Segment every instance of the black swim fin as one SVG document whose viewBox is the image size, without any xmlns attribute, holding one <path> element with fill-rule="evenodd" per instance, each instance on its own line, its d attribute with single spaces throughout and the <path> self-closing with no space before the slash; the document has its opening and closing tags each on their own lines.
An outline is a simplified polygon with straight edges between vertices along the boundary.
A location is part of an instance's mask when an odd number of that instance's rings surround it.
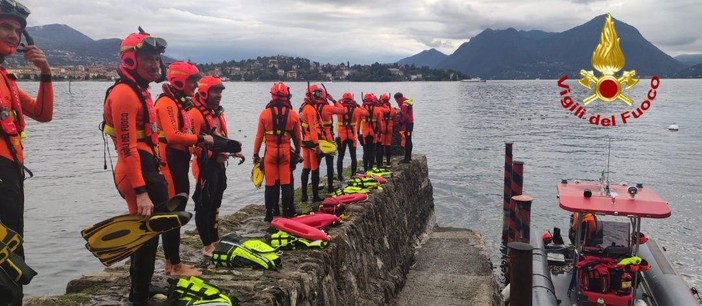
<svg viewBox="0 0 702 306">
<path fill-rule="evenodd" d="M 242 152 L 242 145 L 239 141 L 233 140 L 217 135 L 214 132 L 212 135 L 214 142 L 211 149 L 213 152 L 236 153 Z"/>
<path fill-rule="evenodd" d="M 192 217 L 192 213 L 181 211 L 183 212 L 161 213 L 155 213 L 148 219 L 144 221 L 141 216 L 135 215 L 124 215 L 111 218 L 96 224 L 91 227 L 84 229 L 81 233 L 86 242 L 86 248 L 94 254 L 104 265 L 108 266 L 129 256 L 135 252 L 145 243 L 160 234 L 180 227 L 186 224 Z"/>
</svg>

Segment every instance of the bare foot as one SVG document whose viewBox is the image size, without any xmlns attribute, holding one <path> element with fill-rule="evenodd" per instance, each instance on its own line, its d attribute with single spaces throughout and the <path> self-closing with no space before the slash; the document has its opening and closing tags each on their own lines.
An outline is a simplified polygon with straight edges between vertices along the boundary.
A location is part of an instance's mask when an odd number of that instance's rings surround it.
<svg viewBox="0 0 702 306">
<path fill-rule="evenodd" d="M 212 257 L 212 254 L 215 249 L 215 248 L 211 243 L 210 245 L 204 246 L 202 250 L 202 252 L 203 256 L 208 257 Z"/>
<path fill-rule="evenodd" d="M 164 270 L 166 274 L 168 274 L 172 273 L 173 269 L 173 266 L 169 260 L 165 260 L 164 265 Z"/>
<path fill-rule="evenodd" d="M 172 276 L 198 276 L 202 274 L 202 272 L 193 267 L 193 266 L 182 263 L 178 263 L 180 264 L 173 265 L 172 272 L 169 274 Z"/>
</svg>

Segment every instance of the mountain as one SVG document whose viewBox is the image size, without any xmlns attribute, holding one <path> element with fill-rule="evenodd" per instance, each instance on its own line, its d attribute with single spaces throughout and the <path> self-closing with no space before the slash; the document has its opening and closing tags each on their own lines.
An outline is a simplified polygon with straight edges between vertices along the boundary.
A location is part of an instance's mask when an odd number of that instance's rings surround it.
<svg viewBox="0 0 702 306">
<path fill-rule="evenodd" d="M 397 62 L 397 64 L 404 65 L 414 65 L 418 67 L 426 66 L 430 68 L 434 68 L 442 61 L 446 59 L 449 56 L 433 48 L 428 50 L 425 50 L 417 54 L 403 59 Z"/>
<path fill-rule="evenodd" d="M 687 66 L 694 66 L 700 64 L 702 64 L 702 54 L 682 54 L 684 55 L 679 55 L 674 58 Z"/>
<path fill-rule="evenodd" d="M 702 78 L 702 64 L 698 64 L 684 69 L 678 73 L 677 77 L 680 78 Z"/>
<path fill-rule="evenodd" d="M 581 69 L 592 70 L 591 56 L 598 43 L 606 15 L 601 15 L 584 24 L 560 33 L 553 33 L 538 31 L 518 31 L 512 28 L 501 30 L 487 29 L 460 46 L 454 53 L 438 64 L 437 68 L 457 70 L 469 75 L 489 79 L 509 79 L 558 78 L 565 74 L 577 78 Z M 674 76 L 684 68 L 683 64 L 664 53 L 644 38 L 637 29 L 623 22 L 615 20 L 615 27 L 620 40 L 620 45 L 625 57 L 626 63 L 623 70 L 636 70 L 639 76 L 657 75 L 663 77 Z"/>
<path fill-rule="evenodd" d="M 116 66 L 119 62 L 119 47 L 122 40 L 117 38 L 109 39 L 94 40 L 67 25 L 61 24 L 50 24 L 41 26 L 27 27 L 28 33 L 34 38 L 35 44 L 41 48 L 47 56 L 49 63 L 53 66 L 78 65 L 95 65 Z M 24 60 L 19 58 L 22 55 L 15 55 L 7 59 L 9 65 L 25 64 Z M 164 56 L 164 61 L 169 62 L 173 60 Z"/>
</svg>

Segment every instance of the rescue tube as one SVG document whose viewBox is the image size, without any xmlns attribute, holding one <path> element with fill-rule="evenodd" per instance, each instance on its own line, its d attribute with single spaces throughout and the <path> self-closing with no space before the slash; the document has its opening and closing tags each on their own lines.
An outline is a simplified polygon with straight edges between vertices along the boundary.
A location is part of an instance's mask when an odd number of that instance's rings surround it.
<svg viewBox="0 0 702 306">
<path fill-rule="evenodd" d="M 327 204 L 328 205 L 340 203 L 341 204 L 351 204 L 364 201 L 368 199 L 368 195 L 366 194 L 358 193 L 356 194 L 348 194 L 332 197 L 326 198 L 323 202 L 323 204 Z"/>
<path fill-rule="evenodd" d="M 335 224 L 339 222 L 339 218 L 334 214 L 322 213 L 317 213 L 296 217 L 292 219 L 294 220 L 318 229 L 323 229 L 327 227 Z"/>
<path fill-rule="evenodd" d="M 321 230 L 292 219 L 280 218 L 275 218 L 270 224 L 275 228 L 284 231 L 292 235 L 310 240 L 315 240 L 330 241 L 330 237 L 325 233 Z"/>
<path fill-rule="evenodd" d="M 385 184 L 387 183 L 387 179 L 381 176 L 377 175 L 373 175 L 358 173 L 353 176 L 353 178 L 358 178 L 362 179 L 365 178 L 369 178 L 369 177 L 374 179 L 380 184 Z"/>
</svg>

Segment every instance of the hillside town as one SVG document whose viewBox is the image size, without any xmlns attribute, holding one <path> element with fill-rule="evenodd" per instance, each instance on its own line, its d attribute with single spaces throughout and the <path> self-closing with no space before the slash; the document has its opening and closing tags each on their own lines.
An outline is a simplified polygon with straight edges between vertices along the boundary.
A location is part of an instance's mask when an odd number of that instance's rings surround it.
<svg viewBox="0 0 702 306">
<path fill-rule="evenodd" d="M 359 81 L 363 82 L 372 81 L 445 81 L 460 80 L 468 77 L 464 74 L 459 72 L 419 67 L 412 65 L 390 64 L 352 65 L 348 62 L 337 64 L 322 64 L 303 58 L 279 55 L 270 57 L 259 57 L 255 59 L 226 61 L 220 63 L 198 64 L 199 69 L 207 74 L 217 76 L 226 81 Z M 116 65 L 80 65 L 58 66 L 52 67 L 52 73 L 54 80 L 114 80 L 118 78 Z M 32 66 L 9 67 L 8 71 L 15 74 L 19 80 L 33 80 L 37 78 L 36 68 Z"/>
</svg>

